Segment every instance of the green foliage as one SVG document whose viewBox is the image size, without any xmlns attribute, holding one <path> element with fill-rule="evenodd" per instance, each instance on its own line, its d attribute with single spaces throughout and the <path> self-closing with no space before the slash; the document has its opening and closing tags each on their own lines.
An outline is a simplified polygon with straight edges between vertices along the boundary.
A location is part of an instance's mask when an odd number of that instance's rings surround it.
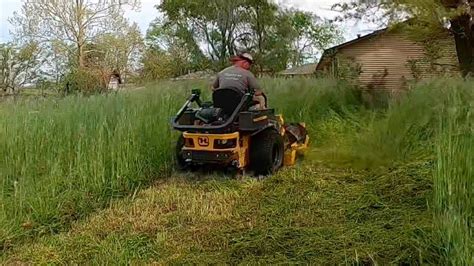
<svg viewBox="0 0 474 266">
<path fill-rule="evenodd" d="M 440 119 L 449 112 L 450 108 L 469 108 L 469 102 L 472 102 L 474 95 L 468 84 L 457 81 L 438 81 L 419 85 L 406 95 L 402 96 L 403 100 L 393 102 L 381 118 L 377 115 L 369 118 L 369 122 L 357 137 L 354 144 L 353 155 L 370 165 L 390 165 L 415 159 L 420 160 L 435 157 L 435 137 L 440 134 L 439 127 Z M 460 122 L 459 126 L 466 127 L 465 122 Z"/>
<path fill-rule="evenodd" d="M 39 70 L 41 62 L 38 51 L 38 45 L 35 43 L 28 43 L 19 47 L 12 44 L 0 44 L 0 90 L 4 92 L 15 92 L 20 87 L 30 82 L 33 82 L 39 75 Z"/>
<path fill-rule="evenodd" d="M 170 78 L 182 75 L 185 73 L 185 64 L 174 64 L 179 60 L 173 60 L 172 56 L 158 50 L 148 49 L 145 53 L 142 60 L 143 66 L 141 76 L 147 80 L 157 80 Z"/>
<path fill-rule="evenodd" d="M 270 106 L 276 106 L 278 111 L 285 115 L 285 117 L 291 121 L 308 121 L 309 126 L 312 126 L 311 121 L 317 121 L 325 119 L 334 115 L 344 117 L 349 114 L 355 112 L 361 108 L 361 103 L 360 92 L 354 88 L 343 82 L 339 82 L 335 80 L 316 79 L 297 79 L 297 81 L 285 79 L 284 80 L 276 79 L 268 79 L 264 84 L 265 91 L 269 94 L 269 102 Z"/>
<path fill-rule="evenodd" d="M 196 41 L 189 30 L 185 27 L 181 25 L 174 25 L 168 22 L 157 19 L 151 24 L 146 37 L 147 48 L 142 59 L 143 67 L 142 74 L 145 78 L 155 80 L 176 77 L 203 69 L 207 69 L 210 66 L 209 61 L 200 50 Z"/>
<path fill-rule="evenodd" d="M 326 144 L 334 149 L 321 154 L 316 158 L 332 158 L 339 163 L 344 163 L 352 167 L 377 170 L 383 170 L 384 166 L 394 168 L 413 163 L 426 163 L 432 176 L 433 195 L 429 202 L 432 210 L 433 228 L 417 233 L 420 246 L 424 247 L 421 253 L 422 261 L 428 264 L 459 265 L 469 265 L 473 263 L 474 245 L 472 231 L 470 227 L 474 218 L 472 210 L 474 205 L 472 183 L 474 176 L 474 154 L 473 109 L 474 95 L 471 82 L 466 82 L 459 80 L 438 80 L 415 86 L 409 93 L 391 104 L 390 108 L 385 112 L 360 116 L 355 120 L 351 116 L 343 122 L 345 126 L 329 127 L 334 132 L 341 132 L 332 137 L 336 140 Z M 357 133 L 347 133 L 355 128 Z"/>
<path fill-rule="evenodd" d="M 193 28 L 193 38 L 197 43 L 204 42 L 207 46 L 206 48 L 213 60 L 218 61 L 219 66 L 224 66 L 230 56 L 234 54 L 235 50 L 235 45 L 234 40 L 238 25 L 242 23 L 243 14 L 244 14 L 245 1 L 241 0 L 230 1 L 210 0 L 185 1 L 177 0 L 165 0 L 159 6 L 159 10 L 165 14 L 169 24 L 189 28 Z"/>
<path fill-rule="evenodd" d="M 322 51 L 332 44 L 342 41 L 342 34 L 334 24 L 323 20 L 311 13 L 307 12 L 290 10 L 285 14 L 288 18 L 290 26 L 290 38 L 286 39 L 291 43 L 290 47 L 292 56 L 291 55 L 290 63 L 294 66 L 298 66 L 310 60 L 315 58 L 317 53 Z"/>
<path fill-rule="evenodd" d="M 275 73 L 285 69 L 291 55 L 289 49 L 289 43 L 281 41 L 290 37 L 290 24 L 287 17 L 277 5 L 269 1 L 261 1 L 249 0 L 245 2 L 247 11 L 244 15 L 243 21 L 248 23 L 242 27 L 247 28 L 237 39 L 238 43 L 237 45 L 238 49 L 253 52 L 255 63 L 255 71 L 270 73 Z"/>
<path fill-rule="evenodd" d="M 116 31 L 118 32 L 106 33 L 99 35 L 87 48 L 88 52 L 86 56 L 85 67 L 97 69 L 97 71 L 105 74 L 107 79 L 111 73 L 116 72 L 124 75 L 137 69 L 139 55 L 143 47 L 143 39 L 139 28 L 137 24 L 130 24 L 125 20 L 120 24 L 123 24 Z"/>
<path fill-rule="evenodd" d="M 172 135 L 169 130 L 168 119 L 177 107 L 179 93 L 169 91 L 164 93 L 142 92 L 131 95 L 119 95 L 107 97 L 97 96 L 88 97 L 74 96 L 59 100 L 52 99 L 41 102 L 29 102 L 8 105 L 5 110 L 1 107 L 0 152 L 1 157 L 0 186 L 0 246 L 4 247 L 13 239 L 26 235 L 40 235 L 59 231 L 67 227 L 71 223 L 99 207 L 103 207 L 111 198 L 128 194 L 168 170 L 171 157 Z M 31 223 L 31 229 L 20 227 Z"/>
<path fill-rule="evenodd" d="M 71 72 L 65 76 L 61 83 L 62 89 L 61 87 L 62 94 L 67 95 L 73 93 L 81 93 L 85 95 L 89 95 L 105 91 L 106 87 L 104 83 L 100 74 L 93 70 L 87 69 L 76 69 Z"/>
<path fill-rule="evenodd" d="M 16 40 L 20 42 L 33 42 L 38 43 L 41 49 L 48 58 L 53 69 L 59 69 L 63 67 L 65 58 L 69 59 L 69 66 L 80 68 L 84 68 L 86 57 L 89 51 L 83 48 L 89 43 L 97 41 L 105 35 L 112 34 L 118 38 L 121 32 L 127 32 L 126 21 L 124 17 L 124 9 L 126 6 L 133 9 L 139 6 L 140 0 L 134 0 L 123 1 L 115 0 L 103 0 L 99 1 L 91 0 L 72 1 L 68 0 L 36 0 L 34 1 L 23 1 L 21 4 L 21 9 L 13 14 L 9 21 L 13 28 L 13 34 Z M 118 43 L 107 43 L 116 49 Z M 52 74 L 54 79 L 58 79 L 54 72 Z M 111 48 L 108 52 L 114 52 Z M 53 53 L 48 53 L 54 49 Z"/>
<path fill-rule="evenodd" d="M 337 79 L 342 80 L 356 86 L 357 81 L 359 77 L 362 72 L 362 65 L 352 58 L 339 54 L 331 59 L 331 64 L 329 68 L 325 72 L 324 70 L 324 75 L 330 77 Z"/>
<path fill-rule="evenodd" d="M 147 43 L 154 54 L 162 53 L 176 60 L 182 67 L 188 71 L 204 70 L 210 68 L 217 71 L 227 65 L 229 57 L 241 51 L 253 52 L 255 59 L 255 70 L 264 73 L 275 73 L 285 69 L 290 65 L 296 66 L 315 58 L 316 54 L 331 44 L 340 40 L 340 33 L 334 25 L 320 19 L 312 13 L 284 9 L 270 1 L 241 0 L 235 1 L 191 1 L 168 0 L 162 2 L 158 8 L 165 16 L 152 24 L 147 35 Z M 166 65 L 166 59 L 164 68 L 174 69 L 173 76 L 178 76 L 182 72 L 170 65 Z"/>
</svg>

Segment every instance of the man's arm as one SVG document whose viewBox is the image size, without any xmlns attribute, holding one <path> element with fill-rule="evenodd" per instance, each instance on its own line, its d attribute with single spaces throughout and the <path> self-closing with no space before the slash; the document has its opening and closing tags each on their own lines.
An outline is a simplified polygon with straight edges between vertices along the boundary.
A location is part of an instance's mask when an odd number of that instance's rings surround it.
<svg viewBox="0 0 474 266">
<path fill-rule="evenodd" d="M 219 82 L 219 76 L 217 76 L 214 81 L 212 85 L 212 89 L 214 90 L 218 89 L 220 85 Z"/>
<path fill-rule="evenodd" d="M 250 73 L 248 77 L 248 85 L 250 89 L 254 91 L 256 96 L 262 95 L 263 93 L 262 89 L 256 77 L 251 73 Z"/>
</svg>

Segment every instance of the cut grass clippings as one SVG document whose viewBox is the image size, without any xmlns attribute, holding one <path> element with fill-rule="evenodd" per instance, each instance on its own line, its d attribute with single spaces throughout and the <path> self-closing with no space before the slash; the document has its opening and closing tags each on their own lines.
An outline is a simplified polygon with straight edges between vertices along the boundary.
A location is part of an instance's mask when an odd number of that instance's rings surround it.
<svg viewBox="0 0 474 266">
<path fill-rule="evenodd" d="M 381 175 L 362 171 L 358 172 L 306 165 L 298 168 L 287 169 L 276 175 L 261 182 L 251 179 L 240 181 L 209 177 L 205 180 L 194 180 L 184 177 L 167 180 L 139 193 L 133 201 L 127 199 L 114 202 L 111 207 L 82 222 L 75 224 L 69 232 L 42 238 L 34 244 L 28 244 L 14 250 L 6 262 L 26 262 L 35 264 L 54 263 L 100 264 L 143 263 L 175 264 L 250 263 L 302 263 L 331 264 L 335 262 L 351 264 L 379 263 L 413 264 L 421 260 L 414 236 L 419 231 L 431 230 L 430 215 L 426 207 L 426 200 L 430 192 L 430 177 L 427 165 L 414 165 Z"/>
</svg>

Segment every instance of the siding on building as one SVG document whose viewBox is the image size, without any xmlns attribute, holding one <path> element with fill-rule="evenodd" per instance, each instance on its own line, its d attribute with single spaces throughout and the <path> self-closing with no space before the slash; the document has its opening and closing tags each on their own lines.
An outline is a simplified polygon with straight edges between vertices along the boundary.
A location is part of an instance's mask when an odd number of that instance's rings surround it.
<svg viewBox="0 0 474 266">
<path fill-rule="evenodd" d="M 440 40 L 441 53 L 442 57 L 438 59 L 434 65 L 429 63 L 426 56 L 426 51 L 423 45 L 410 40 L 400 33 L 393 33 L 386 30 L 381 30 L 370 35 L 362 37 L 340 46 L 328 50 L 321 60 L 318 66 L 318 71 L 329 71 L 334 65 L 335 58 L 340 57 L 353 61 L 353 63 L 358 65 L 361 71 L 358 80 L 360 84 L 369 89 L 376 89 L 389 90 L 395 93 L 405 87 L 406 82 L 415 78 L 411 62 L 416 62 L 416 68 L 420 74 L 418 77 L 422 79 L 435 77 L 440 71 L 433 70 L 433 67 L 442 68 L 450 72 L 456 69 L 458 64 L 455 52 L 454 40 L 448 36 L 445 40 Z"/>
<path fill-rule="evenodd" d="M 316 73 L 317 63 L 309 63 L 311 64 L 306 64 L 301 66 L 290 69 L 288 69 L 278 73 L 279 75 L 286 76 L 307 76 L 312 75 Z"/>
</svg>

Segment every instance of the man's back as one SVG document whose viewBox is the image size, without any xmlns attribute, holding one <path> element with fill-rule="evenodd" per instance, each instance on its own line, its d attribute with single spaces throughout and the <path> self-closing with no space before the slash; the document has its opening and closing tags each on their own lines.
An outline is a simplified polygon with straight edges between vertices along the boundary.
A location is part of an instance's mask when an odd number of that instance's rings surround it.
<svg viewBox="0 0 474 266">
<path fill-rule="evenodd" d="M 258 84 L 257 80 L 253 74 L 249 71 L 243 68 L 236 66 L 232 66 L 223 70 L 218 74 L 213 86 L 216 88 L 228 88 L 233 87 L 242 90 L 243 92 L 247 92 L 249 88 L 255 90 L 259 90 L 260 88 Z"/>
</svg>

